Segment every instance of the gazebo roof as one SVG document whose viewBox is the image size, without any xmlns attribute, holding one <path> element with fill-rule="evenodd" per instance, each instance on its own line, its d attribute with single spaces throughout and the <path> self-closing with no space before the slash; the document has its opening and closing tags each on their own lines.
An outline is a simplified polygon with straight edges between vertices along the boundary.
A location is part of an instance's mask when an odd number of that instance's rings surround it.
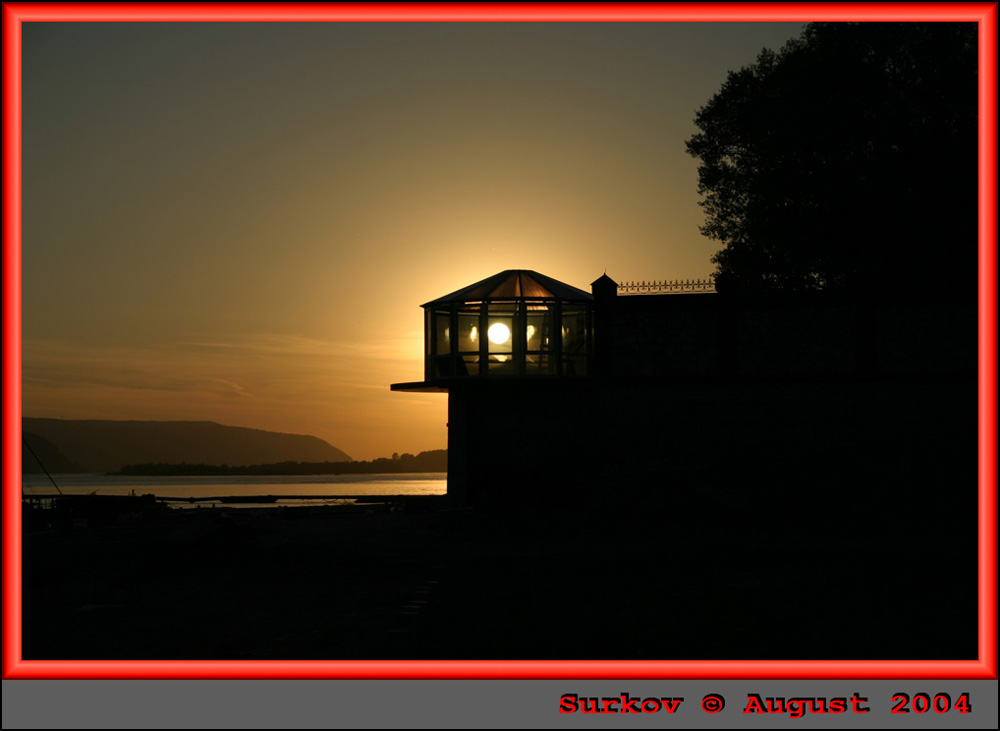
<svg viewBox="0 0 1000 731">
<path fill-rule="evenodd" d="M 422 305 L 423 307 L 444 304 L 501 300 L 506 301 L 522 299 L 543 299 L 577 301 L 589 301 L 594 298 L 591 294 L 531 270 L 506 270 L 478 282 Z"/>
</svg>

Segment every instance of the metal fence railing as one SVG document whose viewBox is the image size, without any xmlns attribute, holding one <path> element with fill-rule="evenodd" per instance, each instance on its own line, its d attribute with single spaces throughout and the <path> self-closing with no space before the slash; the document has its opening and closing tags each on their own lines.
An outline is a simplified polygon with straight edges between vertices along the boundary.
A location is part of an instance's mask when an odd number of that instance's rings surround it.
<svg viewBox="0 0 1000 731">
<path fill-rule="evenodd" d="M 663 281 L 639 281 L 618 283 L 618 295 L 701 293 L 716 292 L 713 278 L 706 279 L 694 279 Z"/>
</svg>

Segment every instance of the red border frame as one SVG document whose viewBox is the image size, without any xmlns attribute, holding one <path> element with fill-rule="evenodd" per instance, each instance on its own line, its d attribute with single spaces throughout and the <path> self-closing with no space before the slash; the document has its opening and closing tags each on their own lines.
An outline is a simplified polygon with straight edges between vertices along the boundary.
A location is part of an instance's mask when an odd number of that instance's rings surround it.
<svg viewBox="0 0 1000 731">
<path fill-rule="evenodd" d="M 997 678 L 996 398 L 997 308 L 996 277 L 996 163 L 997 5 L 993 3 L 726 3 L 626 4 L 496 3 L 224 4 L 10 3 L 3 6 L 3 679 L 52 678 L 413 678 L 436 679 L 465 678 L 720 678 Z M 978 22 L 980 31 L 980 109 L 979 489 L 979 657 L 977 661 L 611 661 L 22 661 L 21 656 L 21 515 L 19 490 L 21 451 L 21 23 L 27 21 L 183 21 L 240 21 L 439 22 L 446 21 L 619 22 L 925 20 Z"/>
</svg>

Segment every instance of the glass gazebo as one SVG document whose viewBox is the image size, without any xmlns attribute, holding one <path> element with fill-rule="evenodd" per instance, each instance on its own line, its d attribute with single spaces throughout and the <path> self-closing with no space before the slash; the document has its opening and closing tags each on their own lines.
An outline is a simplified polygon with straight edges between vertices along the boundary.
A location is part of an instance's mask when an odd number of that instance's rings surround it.
<svg viewBox="0 0 1000 731">
<path fill-rule="evenodd" d="M 425 312 L 425 382 L 431 384 L 469 378 L 553 378 L 586 376 L 592 348 L 592 295 L 531 270 L 507 270 L 423 305 Z"/>
</svg>

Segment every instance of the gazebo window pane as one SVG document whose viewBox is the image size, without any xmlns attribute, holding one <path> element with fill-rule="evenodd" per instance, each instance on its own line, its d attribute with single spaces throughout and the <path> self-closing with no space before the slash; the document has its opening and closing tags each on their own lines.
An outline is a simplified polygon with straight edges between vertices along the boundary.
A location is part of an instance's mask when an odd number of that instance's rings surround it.
<svg viewBox="0 0 1000 731">
<path fill-rule="evenodd" d="M 526 351 L 531 352 L 548 351 L 554 349 L 554 344 L 552 340 L 553 314 L 551 308 L 543 305 L 529 305 L 526 313 L 525 334 Z"/>
<path fill-rule="evenodd" d="M 435 377 L 442 378 L 448 378 L 452 376 L 452 361 L 450 355 L 437 355 L 434 359 L 434 369 Z"/>
<path fill-rule="evenodd" d="M 488 352 L 492 355 L 505 356 L 512 353 L 515 336 L 516 305 L 502 304 L 489 306 L 487 325 Z M 503 363 L 511 358 L 498 358 L 496 362 Z"/>
<path fill-rule="evenodd" d="M 517 367 L 512 355 L 491 354 L 488 363 L 488 374 L 492 376 L 495 375 L 503 376 L 510 375 L 517 375 Z"/>
<path fill-rule="evenodd" d="M 480 372 L 480 357 L 477 355 L 462 355 L 458 364 L 458 376 L 477 376 Z"/>
<path fill-rule="evenodd" d="M 556 371 L 555 366 L 556 365 L 555 358 L 549 354 L 526 354 L 525 375 L 532 376 L 555 375 Z"/>
<path fill-rule="evenodd" d="M 563 374 L 570 377 L 577 376 L 585 376 L 587 373 L 587 358 L 584 356 L 569 356 L 563 358 L 564 364 Z"/>
<path fill-rule="evenodd" d="M 458 311 L 458 352 L 463 353 L 478 353 L 480 348 L 480 307 L 465 307 Z"/>
<path fill-rule="evenodd" d="M 442 355 L 450 353 L 450 312 L 443 310 L 439 310 L 434 313 L 435 321 L 434 354 Z"/>
</svg>

